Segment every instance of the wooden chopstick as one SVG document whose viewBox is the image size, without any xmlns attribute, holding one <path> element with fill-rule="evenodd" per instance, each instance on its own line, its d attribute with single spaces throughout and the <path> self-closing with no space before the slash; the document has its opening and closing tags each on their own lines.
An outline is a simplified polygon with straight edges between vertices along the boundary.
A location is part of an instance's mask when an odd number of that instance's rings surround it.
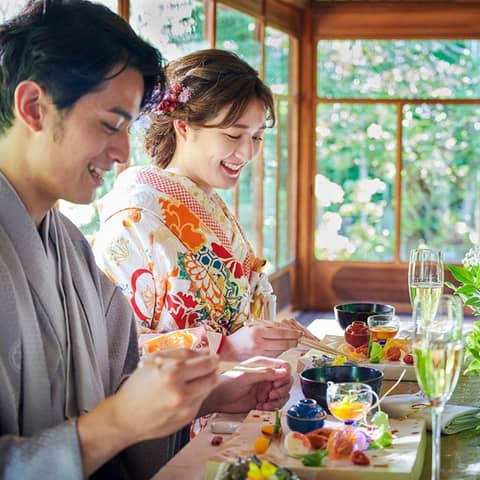
<svg viewBox="0 0 480 480">
<path fill-rule="evenodd" d="M 218 368 L 221 373 L 228 371 L 236 371 L 248 373 L 265 373 L 271 371 L 273 367 L 270 367 L 263 364 L 258 363 L 242 364 L 237 362 L 231 361 L 220 361 Z"/>
<path fill-rule="evenodd" d="M 339 356 L 343 356 L 348 357 L 348 354 L 335 349 L 325 344 L 318 340 L 313 340 L 304 336 L 299 339 L 299 343 L 313 349 L 321 351 L 330 355 Z"/>
</svg>

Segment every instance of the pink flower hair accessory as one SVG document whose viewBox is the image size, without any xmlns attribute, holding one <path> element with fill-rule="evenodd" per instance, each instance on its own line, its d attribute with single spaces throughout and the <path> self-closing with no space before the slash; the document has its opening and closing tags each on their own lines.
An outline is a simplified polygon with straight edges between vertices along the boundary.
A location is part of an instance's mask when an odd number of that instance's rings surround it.
<svg viewBox="0 0 480 480">
<path fill-rule="evenodd" d="M 185 87 L 180 83 L 172 84 L 170 88 L 166 90 L 164 95 L 162 99 L 153 109 L 154 113 L 161 115 L 164 114 L 168 114 L 173 112 L 177 109 L 179 104 L 186 104 L 191 97 L 192 91 L 191 87 Z"/>
</svg>

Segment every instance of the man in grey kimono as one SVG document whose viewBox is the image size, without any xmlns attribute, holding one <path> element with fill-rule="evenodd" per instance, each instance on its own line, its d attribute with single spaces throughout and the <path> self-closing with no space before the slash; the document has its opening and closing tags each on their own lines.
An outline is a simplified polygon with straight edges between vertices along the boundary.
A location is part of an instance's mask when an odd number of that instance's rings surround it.
<svg viewBox="0 0 480 480">
<path fill-rule="evenodd" d="M 129 126 L 147 104 L 156 84 L 162 86 L 164 80 L 160 53 L 138 37 L 124 21 L 105 7 L 80 0 L 61 3 L 57 1 L 34 2 L 19 16 L 0 28 L 0 319 L 2 327 L 0 338 L 0 477 L 10 479 L 49 478 L 74 479 L 92 475 L 98 478 L 142 478 L 150 476 L 180 447 L 181 439 L 177 432 L 199 414 L 215 411 L 235 412 L 279 407 L 285 403 L 292 380 L 286 363 L 264 358 L 270 373 L 241 375 L 234 379 L 217 375 L 218 358 L 180 350 L 174 361 L 158 357 L 146 359 L 142 368 L 137 368 L 138 352 L 134 322 L 129 306 L 121 294 L 96 267 L 90 247 L 78 230 L 53 207 L 59 198 L 78 203 L 91 202 L 105 175 L 117 163 L 126 163 L 129 155 Z"/>
</svg>

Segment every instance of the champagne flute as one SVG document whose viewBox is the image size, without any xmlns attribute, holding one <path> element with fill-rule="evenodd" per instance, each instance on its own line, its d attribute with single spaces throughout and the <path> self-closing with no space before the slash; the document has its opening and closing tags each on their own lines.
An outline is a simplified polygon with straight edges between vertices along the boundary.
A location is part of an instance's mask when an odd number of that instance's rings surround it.
<svg viewBox="0 0 480 480">
<path fill-rule="evenodd" d="M 415 358 L 415 370 L 418 383 L 424 395 L 431 402 L 432 422 L 432 472 L 431 479 L 436 480 L 440 479 L 440 451 L 441 417 L 445 404 L 450 397 L 457 383 L 462 362 L 463 346 L 463 338 L 462 334 L 463 316 L 462 303 L 460 297 L 451 295 L 443 295 L 439 298 L 436 311 L 431 314 L 430 305 L 425 308 L 424 303 L 430 303 L 430 297 L 418 295 L 415 299 L 413 313 L 414 330 L 413 335 L 413 350 Z"/>
<path fill-rule="evenodd" d="M 439 251 L 428 249 L 412 249 L 410 253 L 408 276 L 408 281 L 410 300 L 413 308 L 415 299 L 418 297 L 422 298 L 421 304 L 425 315 L 433 317 L 439 299 L 443 292 L 444 272 L 444 267 L 442 253 Z"/>
</svg>

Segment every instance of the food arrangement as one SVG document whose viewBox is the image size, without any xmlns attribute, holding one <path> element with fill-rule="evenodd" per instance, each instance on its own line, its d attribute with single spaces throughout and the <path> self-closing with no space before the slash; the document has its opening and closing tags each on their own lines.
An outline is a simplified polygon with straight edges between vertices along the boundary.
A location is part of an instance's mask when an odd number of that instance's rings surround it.
<svg viewBox="0 0 480 480">
<path fill-rule="evenodd" d="M 191 329 L 175 330 L 167 333 L 145 334 L 141 335 L 139 339 L 139 343 L 141 347 L 142 354 L 145 355 L 160 351 L 181 348 L 185 348 L 193 350 L 208 346 L 208 343 L 204 327 L 189 328 Z"/>
<path fill-rule="evenodd" d="M 238 431 L 219 445 L 207 465 L 206 480 L 269 480 L 305 478 L 319 480 L 327 479 L 333 480 L 358 478 L 360 467 L 362 471 L 361 478 L 367 480 L 384 478 L 391 473 L 393 479 L 416 479 L 420 475 L 425 441 L 423 420 L 390 421 L 385 413 L 377 413 L 368 424 L 361 424 L 357 426 L 346 426 L 339 422 L 328 420 L 326 426 L 304 434 L 279 427 L 279 416 L 273 417 L 273 412 L 251 411 Z M 257 449 L 261 443 L 262 450 Z"/>
<path fill-rule="evenodd" d="M 247 458 L 240 458 L 234 463 L 227 466 L 225 472 L 220 472 L 216 479 L 221 480 L 296 480 L 300 480 L 300 478 L 290 470 L 276 465 L 273 463 L 266 460 L 262 460 L 255 456 Z"/>
<path fill-rule="evenodd" d="M 409 365 L 413 365 L 413 357 L 410 351 L 408 338 L 397 338 L 398 329 L 389 325 L 383 326 L 377 325 L 370 328 L 364 321 L 355 321 L 346 328 L 344 336 L 344 342 L 337 346 L 338 350 L 345 354 L 345 360 L 360 362 L 378 363 L 386 361 L 391 362 L 400 361 Z"/>
</svg>

